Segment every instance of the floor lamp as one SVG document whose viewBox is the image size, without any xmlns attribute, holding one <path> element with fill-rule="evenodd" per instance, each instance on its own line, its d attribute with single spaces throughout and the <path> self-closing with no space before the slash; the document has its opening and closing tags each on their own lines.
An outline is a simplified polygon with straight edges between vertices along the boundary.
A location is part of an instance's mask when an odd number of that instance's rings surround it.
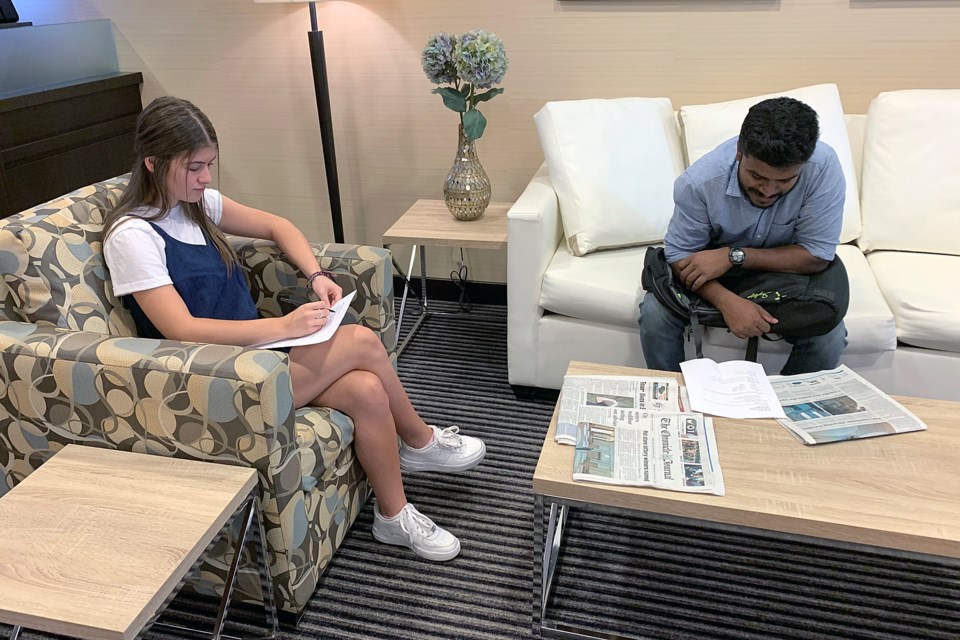
<svg viewBox="0 0 960 640">
<path fill-rule="evenodd" d="M 318 29 L 316 2 L 307 2 L 310 11 L 311 29 L 307 34 L 311 58 L 315 95 L 318 111 L 324 161 L 335 243 L 344 243 L 341 202 L 337 171 L 331 111 L 322 31 Z M 303 4 L 303 0 L 253 0 L 257 3 L 295 3 Z"/>
</svg>

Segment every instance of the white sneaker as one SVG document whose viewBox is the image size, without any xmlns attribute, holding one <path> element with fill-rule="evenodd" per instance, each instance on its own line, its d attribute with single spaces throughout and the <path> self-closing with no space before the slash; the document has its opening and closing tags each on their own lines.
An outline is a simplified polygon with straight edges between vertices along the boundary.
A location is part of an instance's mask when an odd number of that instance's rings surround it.
<svg viewBox="0 0 960 640">
<path fill-rule="evenodd" d="M 421 513 L 411 504 L 407 503 L 397 515 L 391 518 L 384 518 L 376 504 L 372 532 L 375 539 L 386 544 L 408 547 L 421 557 L 432 561 L 446 561 L 455 558 L 460 552 L 460 542 L 454 535 L 443 529 Z"/>
<path fill-rule="evenodd" d="M 459 435 L 459 427 L 452 426 L 442 430 L 435 426 L 429 425 L 433 432 L 433 439 L 424 447 L 419 449 L 411 448 L 401 440 L 399 452 L 401 468 L 406 471 L 465 471 L 477 465 L 485 456 L 485 444 L 479 438 Z"/>
</svg>

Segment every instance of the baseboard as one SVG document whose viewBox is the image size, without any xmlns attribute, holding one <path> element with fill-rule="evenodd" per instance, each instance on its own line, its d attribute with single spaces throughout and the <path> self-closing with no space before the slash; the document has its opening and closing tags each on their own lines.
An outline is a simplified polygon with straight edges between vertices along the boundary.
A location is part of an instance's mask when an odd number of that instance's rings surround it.
<svg viewBox="0 0 960 640">
<path fill-rule="evenodd" d="M 546 400 L 556 402 L 559 397 L 559 390 L 523 385 L 510 385 L 515 397 L 519 400 Z"/>
<path fill-rule="evenodd" d="M 466 282 L 466 293 L 471 303 L 478 304 L 507 305 L 507 293 L 506 284 L 501 283 L 477 282 L 470 281 Z M 459 301 L 461 296 L 460 285 L 448 279 L 432 278 L 427 278 L 427 285 L 428 300 Z M 394 295 L 398 299 L 402 296 L 404 284 L 402 277 L 394 275 Z M 420 291 L 420 281 L 419 277 L 413 277 L 412 282 L 411 296 Z"/>
</svg>

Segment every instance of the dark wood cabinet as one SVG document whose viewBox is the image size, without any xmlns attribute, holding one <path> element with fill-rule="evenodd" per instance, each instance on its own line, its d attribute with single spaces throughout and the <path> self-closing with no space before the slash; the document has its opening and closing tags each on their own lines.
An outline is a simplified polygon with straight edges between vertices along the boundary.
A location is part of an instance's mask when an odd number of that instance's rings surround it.
<svg viewBox="0 0 960 640">
<path fill-rule="evenodd" d="M 113 73 L 59 85 L 37 88 L 28 92 L 0 95 L 0 217 L 5 217 L 88 184 L 122 174 L 130 170 L 133 159 L 133 139 L 136 119 L 142 108 L 140 92 L 142 73 Z"/>
</svg>

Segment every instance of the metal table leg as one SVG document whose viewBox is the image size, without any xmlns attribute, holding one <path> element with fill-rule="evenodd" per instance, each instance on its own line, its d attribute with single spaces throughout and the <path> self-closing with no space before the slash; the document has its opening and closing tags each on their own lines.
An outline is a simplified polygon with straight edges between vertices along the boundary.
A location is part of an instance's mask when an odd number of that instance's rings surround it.
<svg viewBox="0 0 960 640">
<path fill-rule="evenodd" d="M 426 286 L 427 281 L 426 270 L 425 245 L 420 245 L 420 271 L 422 306 L 424 317 L 428 312 L 428 302 Z"/>
<path fill-rule="evenodd" d="M 549 504 L 549 514 L 546 534 L 543 540 L 543 549 L 541 569 L 541 599 L 540 606 L 541 620 L 545 617 L 548 601 L 552 590 L 553 582 L 563 531 L 567 516 L 567 505 Z M 547 506 L 541 503 L 541 509 Z"/>
<path fill-rule="evenodd" d="M 397 348 L 397 357 L 400 357 L 419 331 L 426 320 L 432 316 L 450 316 L 465 320 L 471 320 L 483 322 L 494 321 L 500 321 L 497 317 L 475 313 L 452 313 L 441 311 L 430 311 L 427 293 L 427 277 L 426 268 L 425 245 L 413 245 L 409 264 L 405 273 L 397 262 L 395 257 L 392 258 L 392 264 L 397 273 L 404 280 L 404 286 L 397 323 L 397 334 L 399 335 L 403 325 L 408 295 L 412 291 L 421 311 L 415 322 Z M 420 289 L 419 296 L 412 286 L 412 269 L 419 250 L 420 261 Z M 390 245 L 383 245 L 389 249 Z"/>
<path fill-rule="evenodd" d="M 560 638 L 566 640 L 627 640 L 621 637 L 602 634 L 564 624 L 557 624 L 547 620 L 547 609 L 552 590 L 561 543 L 570 505 L 553 501 L 538 494 L 535 499 L 535 528 L 534 593 L 540 597 L 534 597 L 534 632 L 545 638 Z M 545 514 L 547 523 L 544 527 Z M 546 516 L 547 506 L 550 510 Z M 539 571 L 535 570 L 539 564 Z"/>
<path fill-rule="evenodd" d="M 251 524 L 255 518 L 256 504 L 256 499 L 252 495 L 248 500 L 242 516 L 240 533 L 234 551 L 234 556 L 227 573 L 223 594 L 219 603 L 217 616 L 214 626 L 212 640 L 220 640 L 222 635 L 226 617 L 232 597 L 236 582 L 237 573 L 242 556 L 243 549 Z"/>
<path fill-rule="evenodd" d="M 397 332 L 399 333 L 403 323 L 407 298 L 410 290 L 410 278 L 408 274 L 412 273 L 413 266 L 417 251 L 417 246 L 414 245 L 411 255 L 409 266 L 405 273 L 396 262 L 395 258 L 391 259 L 398 273 L 404 281 L 404 289 L 401 301 L 399 315 L 397 321 Z"/>
<path fill-rule="evenodd" d="M 397 357 L 400 356 L 420 329 L 428 316 L 428 302 L 426 290 L 426 270 L 425 245 L 413 245 L 409 266 L 405 274 L 393 259 L 394 265 L 404 282 L 404 287 L 399 314 L 397 321 L 397 335 L 400 333 L 403 323 L 407 298 L 411 287 L 411 278 L 412 270 L 419 248 L 420 260 L 420 279 L 421 285 L 420 294 L 417 300 L 421 308 L 421 313 L 414 324 L 397 349 Z"/>
<path fill-rule="evenodd" d="M 161 607 L 151 623 L 147 624 L 141 632 L 140 637 L 152 626 L 157 628 L 173 630 L 189 635 L 215 640 L 241 640 L 223 633 L 224 626 L 235 586 L 239 566 L 251 527 L 255 522 L 260 532 L 258 548 L 258 568 L 269 630 L 269 634 L 243 639 L 247 640 L 272 640 L 278 635 L 279 621 L 269 572 L 262 515 L 256 501 L 256 487 L 234 517 L 240 517 L 241 527 L 234 549 L 233 558 L 230 564 L 212 633 L 180 625 L 157 622 L 152 624 L 162 613 L 171 600 L 175 597 L 183 583 L 175 590 Z M 207 551 L 214 545 L 214 540 Z"/>
<path fill-rule="evenodd" d="M 15 625 L 12 629 L 10 633 L 9 640 L 18 640 L 21 630 L 21 626 Z"/>
</svg>

